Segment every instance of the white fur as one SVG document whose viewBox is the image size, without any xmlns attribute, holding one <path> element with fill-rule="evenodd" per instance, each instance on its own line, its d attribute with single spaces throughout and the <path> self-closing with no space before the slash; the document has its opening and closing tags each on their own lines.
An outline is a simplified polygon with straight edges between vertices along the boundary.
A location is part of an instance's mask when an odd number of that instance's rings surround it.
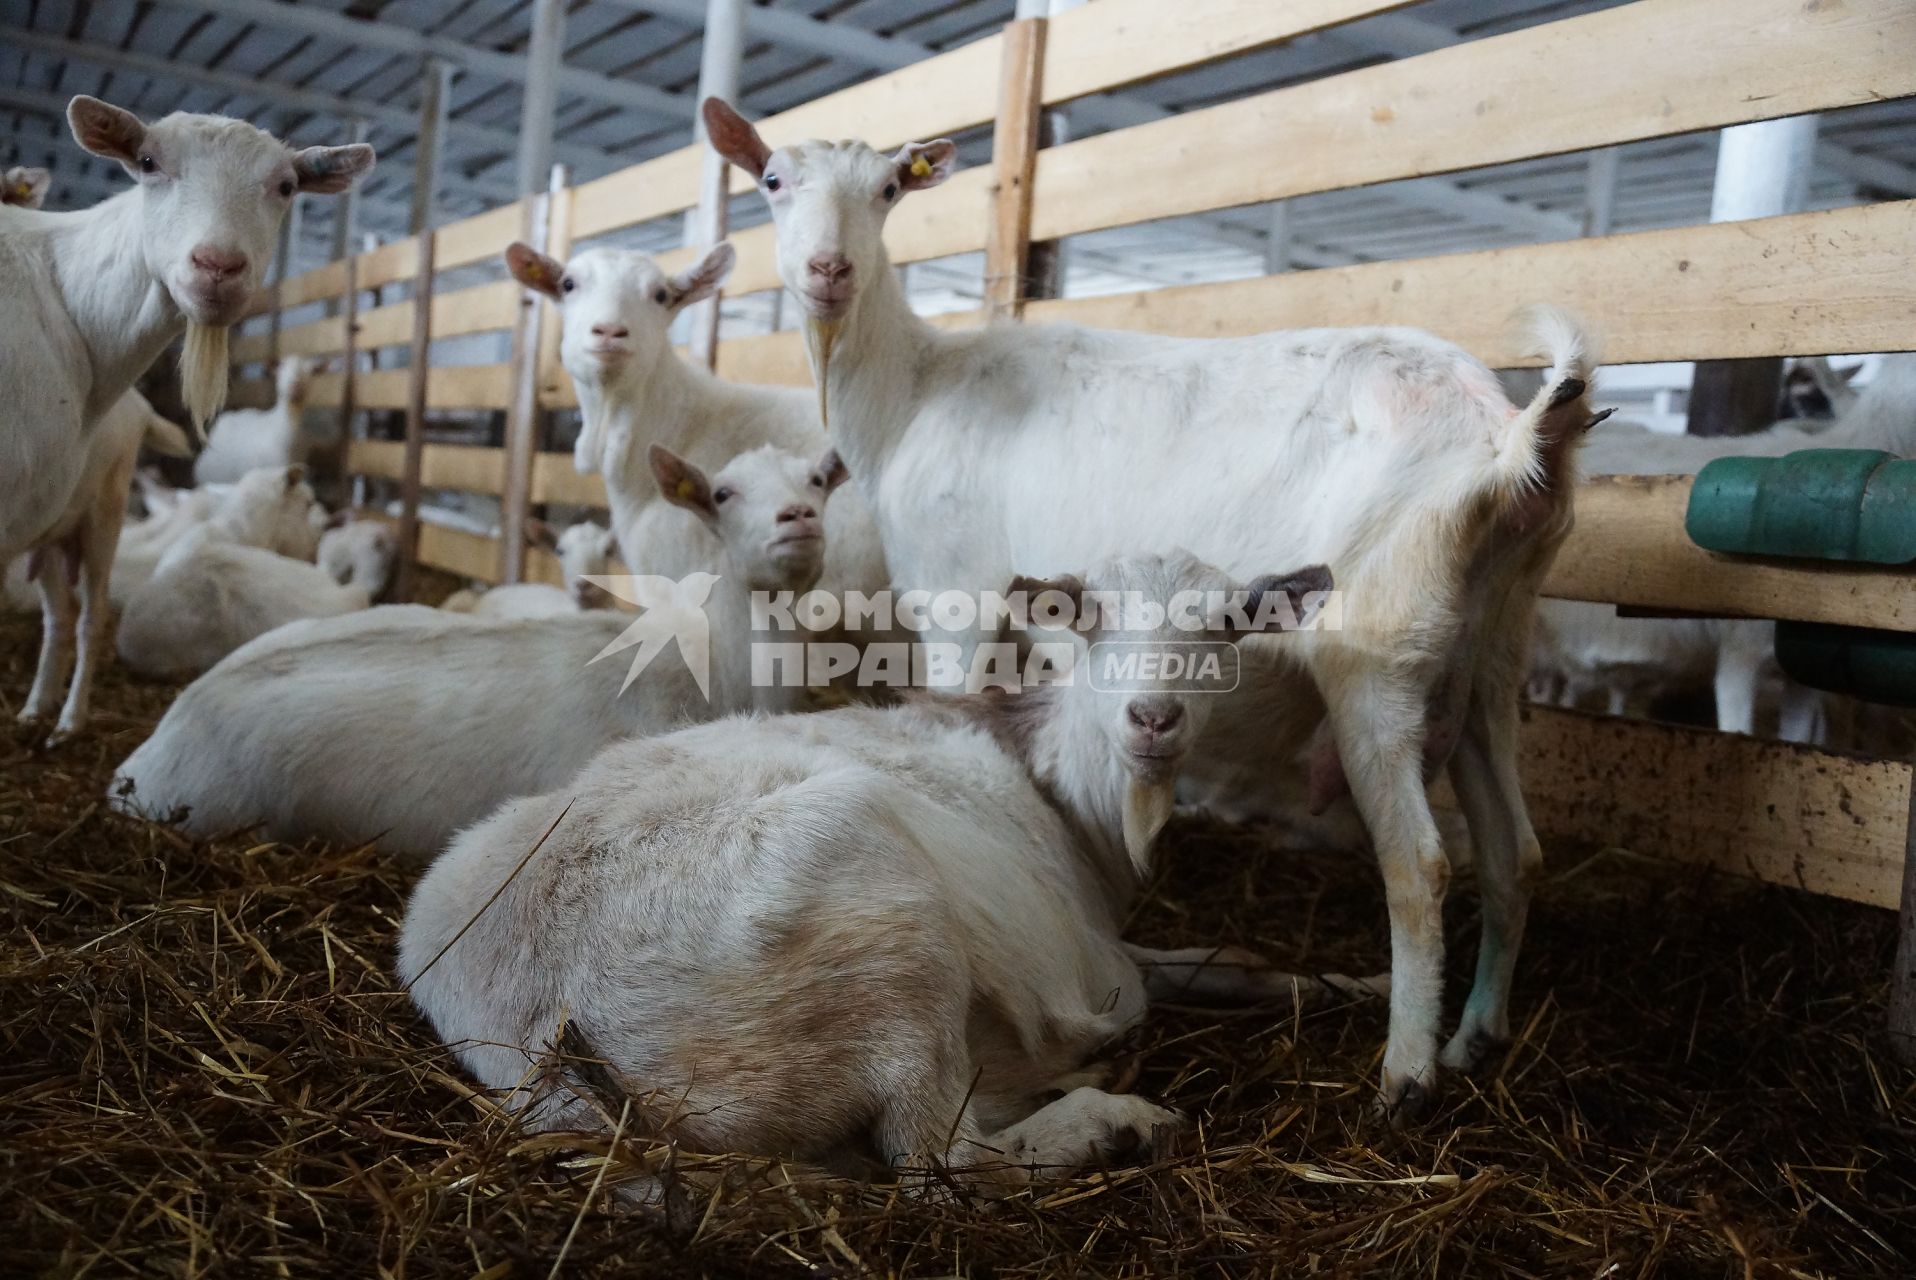
<svg viewBox="0 0 1916 1280">
<path fill-rule="evenodd" d="M 186 690 L 115 779 L 115 796 L 130 782 L 126 806 L 157 818 L 186 810 L 185 828 L 201 835 L 262 822 L 279 838 L 379 839 L 385 847 L 421 858 L 432 855 L 457 829 L 484 816 L 501 799 L 557 786 L 609 742 L 751 708 L 790 709 L 800 704 L 804 690 L 753 689 L 749 677 L 750 615 L 746 583 L 757 579 L 776 531 L 769 515 L 727 529 L 725 568 L 708 601 L 712 645 L 710 702 L 671 645 L 622 693 L 631 651 L 602 654 L 634 620 L 627 613 L 603 610 L 526 620 L 478 619 L 439 610 L 390 606 L 352 617 L 288 624 L 231 654 Z M 745 455 L 720 472 L 719 480 L 769 493 L 804 484 L 802 461 L 770 449 Z M 817 579 L 815 559 L 776 567 L 771 587 L 803 591 Z M 164 569 L 150 587 L 160 609 L 179 594 Z"/>
<path fill-rule="evenodd" d="M 307 386 L 321 362 L 310 358 L 288 357 L 281 361 L 276 375 L 277 400 L 271 408 L 231 410 L 220 415 L 209 430 L 206 446 L 195 461 L 194 476 L 199 484 L 234 481 L 251 469 L 305 463 L 307 450 L 301 429 Z"/>
<path fill-rule="evenodd" d="M 660 500 L 647 463 L 648 446 L 660 444 L 702 469 L 713 470 L 745 451 L 768 443 L 814 459 L 827 447 L 812 395 L 802 390 L 730 384 L 677 357 L 667 331 L 678 310 L 717 289 L 734 262 L 730 246 L 721 244 L 689 271 L 669 277 L 642 253 L 616 250 L 586 250 L 562 266 L 517 247 L 507 258 L 519 279 L 556 302 L 562 322 L 561 356 L 578 394 L 584 421 L 574 460 L 581 472 L 604 471 L 614 533 L 629 571 L 678 578 L 690 572 L 717 570 L 719 544 L 697 521 Z M 884 555 L 861 494 L 854 492 L 839 496 L 828 518 L 829 557 L 821 584 L 824 590 L 880 590 L 888 583 Z"/>
<path fill-rule="evenodd" d="M 564 1024 L 634 1104 L 633 1128 L 669 1133 L 692 1150 L 758 1152 L 843 1164 L 863 1154 L 895 1168 L 949 1167 L 1016 1184 L 1035 1166 L 1081 1166 L 1179 1121 L 1156 1105 L 1079 1086 L 1095 1053 L 1144 1017 L 1148 997 L 1176 994 L 1192 959 L 1127 948 L 1119 935 L 1137 886 L 1125 810 L 1134 787 L 1165 788 L 1218 698 L 1162 692 L 1100 693 L 1084 681 L 974 699 L 916 698 L 895 709 L 851 708 L 815 716 L 736 719 L 614 745 L 565 786 L 509 804 L 459 837 L 418 884 L 401 933 L 398 972 L 444 1039 L 476 1076 L 545 1128 L 605 1123 L 538 1069 Z M 1091 575 L 1094 588 L 1142 591 L 1162 601 L 1172 589 L 1230 589 L 1219 572 L 1179 557 L 1134 559 Z M 1266 973 L 1245 973 L 1205 995 L 1242 998 L 1294 990 Z M 1184 717 L 1173 741 L 1139 728 L 1138 712 L 1162 717 L 1173 707 Z"/>
<path fill-rule="evenodd" d="M 1421 1098 L 1436 1082 L 1442 987 L 1441 907 L 1449 871 L 1420 774 L 1426 742 L 1450 768 L 1470 817 L 1487 912 L 1477 982 L 1445 1061 L 1465 1066 L 1508 1032 L 1507 993 L 1539 851 L 1516 779 L 1515 717 L 1536 588 L 1568 526 L 1569 486 L 1553 473 L 1589 412 L 1579 394 L 1553 405 L 1569 379 L 1589 379 L 1589 349 L 1573 322 L 1546 310 L 1531 317 L 1532 346 L 1559 370 L 1527 410 L 1512 409 L 1488 369 L 1457 347 L 1411 329 L 1306 330 L 1210 341 L 1026 324 L 948 333 L 911 313 L 883 248 L 882 227 L 896 196 L 943 180 L 955 150 L 948 141 L 914 144 L 888 158 L 861 143 L 808 143 L 769 152 L 742 121 L 705 116 L 714 144 L 760 179 L 774 215 L 780 276 L 804 309 L 815 353 L 835 325 L 836 349 L 821 376 L 832 438 L 871 503 L 897 588 L 987 588 L 1013 570 L 1042 572 L 1119 551 L 1180 545 L 1238 575 L 1265 561 L 1329 563 L 1344 594 L 1343 631 L 1314 633 L 1268 662 L 1287 690 L 1277 722 L 1217 725 L 1219 742 L 1263 741 L 1275 766 L 1311 747 L 1312 775 L 1343 776 L 1376 845 L 1391 908 L 1395 983 L 1383 1080 L 1385 1105 Z"/>
<path fill-rule="evenodd" d="M 383 587 L 391 566 L 393 547 L 389 534 L 383 542 L 356 531 L 350 537 L 363 545 L 341 547 L 334 558 L 347 564 L 350 576 L 342 583 L 329 569 L 257 546 L 229 541 L 210 525 L 187 534 L 163 556 L 152 579 L 130 597 L 119 627 L 118 648 L 122 661 L 135 672 L 154 677 L 177 679 L 199 674 L 247 642 L 290 622 L 365 610 Z M 349 529 L 328 533 L 327 538 L 346 538 Z"/>
<path fill-rule="evenodd" d="M 107 646 L 110 623 L 109 590 L 134 466 L 142 444 L 164 453 L 182 457 L 190 451 L 181 428 L 158 415 L 139 392 L 129 390 L 111 407 L 89 436 L 84 470 L 65 510 L 34 552 L 8 567 L 8 599 L 17 601 L 22 588 L 37 594 L 43 618 L 43 639 L 35 679 L 19 717 L 23 721 L 48 719 L 59 709 L 53 735 L 56 741 L 83 730 L 89 714 L 91 685 Z M 28 578 L 37 569 L 37 582 L 30 588 Z"/>
<path fill-rule="evenodd" d="M 554 617 L 608 604 L 610 600 L 601 589 L 585 579 L 607 574 L 615 547 L 615 537 L 605 528 L 590 521 L 575 523 L 556 536 L 551 548 L 558 556 L 565 585 L 559 588 L 545 583 L 520 583 L 495 587 L 477 594 L 462 592 L 441 607 L 492 619 Z"/>
<path fill-rule="evenodd" d="M 0 562 L 41 543 L 65 511 L 85 472 L 90 433 L 162 349 L 188 325 L 226 326 L 238 319 L 271 253 L 290 198 L 279 189 L 338 190 L 371 165 L 370 147 L 315 149 L 297 153 L 251 125 L 214 116 L 175 114 L 151 126 L 91 98 L 75 98 L 68 111 L 77 138 L 97 153 L 122 162 L 140 185 L 81 213 L 52 213 L 0 207 L 0 333 L 0 398 L 7 404 L 8 424 L 0 434 Z M 244 267 L 213 273 L 195 264 L 195 254 L 243 255 Z M 212 389 L 201 385 L 189 399 L 206 400 Z M 224 366 L 212 373 L 224 388 Z"/>
</svg>

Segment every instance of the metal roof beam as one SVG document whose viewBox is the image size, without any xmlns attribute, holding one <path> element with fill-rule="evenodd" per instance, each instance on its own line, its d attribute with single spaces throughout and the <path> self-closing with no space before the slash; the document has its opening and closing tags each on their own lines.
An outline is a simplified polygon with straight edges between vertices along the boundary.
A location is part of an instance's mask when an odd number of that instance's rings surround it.
<svg viewBox="0 0 1916 1280">
<path fill-rule="evenodd" d="M 397 54 L 437 58 L 463 70 L 524 86 L 529 78 L 528 58 L 522 53 L 504 53 L 440 36 L 425 34 L 382 21 L 359 20 L 334 11 L 275 0 L 159 0 L 163 4 L 202 11 L 250 23 L 316 35 L 349 46 L 380 49 Z M 556 76 L 559 89 L 579 97 L 637 111 L 678 124 L 695 119 L 697 105 L 692 96 L 633 81 L 621 80 L 578 68 L 562 67 Z"/>
</svg>

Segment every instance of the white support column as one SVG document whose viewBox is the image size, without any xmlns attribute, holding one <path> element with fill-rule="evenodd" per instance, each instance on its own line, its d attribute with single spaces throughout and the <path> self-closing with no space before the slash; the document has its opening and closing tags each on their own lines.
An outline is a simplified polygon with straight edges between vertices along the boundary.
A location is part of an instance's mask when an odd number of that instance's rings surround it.
<svg viewBox="0 0 1916 1280">
<path fill-rule="evenodd" d="M 1591 153 L 1587 161 L 1585 201 L 1581 232 L 1584 237 L 1598 237 L 1610 235 L 1613 223 L 1616 191 L 1620 167 L 1620 148 L 1606 147 Z"/>
<path fill-rule="evenodd" d="M 708 0 L 702 43 L 698 97 L 701 103 L 708 97 L 718 97 L 738 106 L 744 35 L 743 0 Z M 686 215 L 686 243 L 696 249 L 708 248 L 724 238 L 728 232 L 729 165 L 709 147 L 704 151 L 698 205 Z M 711 368 L 716 362 L 720 300 L 716 296 L 693 305 L 687 312 L 688 339 L 693 359 Z M 702 114 L 694 123 L 695 146 L 707 142 Z"/>
<path fill-rule="evenodd" d="M 431 227 L 436 221 L 436 201 L 443 166 L 444 138 L 449 109 L 453 66 L 434 57 L 425 62 L 418 137 L 415 147 L 415 168 L 411 198 L 409 229 L 415 235 Z"/>
<path fill-rule="evenodd" d="M 1800 212 L 1807 202 L 1819 118 L 1812 114 L 1731 127 L 1722 130 L 1712 199 L 1711 222 L 1728 222 Z"/>
<path fill-rule="evenodd" d="M 552 162 L 558 83 L 564 42 L 565 0 L 533 0 L 530 40 L 527 53 L 527 78 L 523 93 L 516 183 L 522 196 L 544 193 Z"/>
<path fill-rule="evenodd" d="M 356 184 L 328 202 L 333 206 L 334 223 L 330 260 L 337 261 L 355 256 L 359 230 L 358 226 L 359 190 Z M 370 128 L 365 120 L 356 118 L 350 121 L 349 142 L 364 143 Z M 341 299 L 331 299 L 325 305 L 325 314 L 330 317 L 340 314 L 342 307 Z"/>
<path fill-rule="evenodd" d="M 1802 211 L 1807 202 L 1818 122 L 1814 114 L 1731 127 L 1721 131 L 1710 221 L 1727 222 L 1783 215 Z M 1739 435 L 1765 426 L 1774 416 L 1782 382 L 1780 358 L 1698 361 L 1693 375 L 1687 427 L 1690 434 L 1708 436 Z"/>
</svg>

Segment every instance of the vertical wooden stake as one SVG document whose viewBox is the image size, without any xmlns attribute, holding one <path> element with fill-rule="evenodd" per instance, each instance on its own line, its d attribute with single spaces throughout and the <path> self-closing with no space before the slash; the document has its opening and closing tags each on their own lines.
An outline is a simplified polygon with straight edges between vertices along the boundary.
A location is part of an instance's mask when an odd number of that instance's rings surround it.
<svg viewBox="0 0 1916 1280">
<path fill-rule="evenodd" d="M 573 193 L 568 185 L 569 168 L 555 165 L 550 187 L 545 250 L 548 256 L 561 263 L 570 259 Z M 538 394 L 541 407 L 549 410 L 559 403 L 565 388 L 566 378 L 560 356 L 561 328 L 557 323 L 544 323 L 541 328 L 538 362 Z"/>
<path fill-rule="evenodd" d="M 543 308 L 543 301 L 522 293 L 513 331 L 510 373 L 511 392 L 505 431 L 505 470 L 501 517 L 501 541 L 499 551 L 499 582 L 509 584 L 523 581 L 526 557 L 525 532 L 530 503 L 531 473 L 540 413 L 538 392 Z M 530 245 L 546 244 L 551 200 L 548 192 L 525 198 L 523 240 Z"/>
<path fill-rule="evenodd" d="M 436 233 L 426 229 L 418 234 L 416 267 L 410 299 L 414 310 L 409 363 L 408 399 L 405 414 L 404 456 L 401 483 L 401 511 L 399 533 L 400 558 L 394 597 L 402 602 L 410 600 L 418 547 L 418 512 L 421 489 L 431 334 L 431 316 L 436 255 Z"/>
<path fill-rule="evenodd" d="M 1888 1015 L 1888 1028 L 1893 1051 L 1906 1066 L 1916 1067 L 1916 782 L 1913 782 L 1909 823 L 1906 839 L 1899 921 L 1899 937 L 1893 965 Z"/>
<path fill-rule="evenodd" d="M 1020 318 L 1027 293 L 1033 185 L 1042 111 L 1042 70 L 1047 21 L 1033 17 L 1005 24 L 999 107 L 994 133 L 992 209 L 986 247 L 985 298 L 989 319 Z"/>
<path fill-rule="evenodd" d="M 343 320 L 342 381 L 340 420 L 340 437 L 335 456 L 334 469 L 343 482 L 347 482 L 348 463 L 353 437 L 356 391 L 358 324 L 358 259 L 356 255 L 345 258 L 345 291 L 341 300 L 341 315 Z M 350 497 L 350 483 L 345 492 Z"/>
</svg>

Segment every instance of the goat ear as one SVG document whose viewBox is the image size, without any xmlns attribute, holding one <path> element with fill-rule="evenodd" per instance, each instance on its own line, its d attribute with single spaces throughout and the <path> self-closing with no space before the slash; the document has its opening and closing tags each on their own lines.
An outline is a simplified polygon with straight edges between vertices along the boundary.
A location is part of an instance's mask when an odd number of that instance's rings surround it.
<svg viewBox="0 0 1916 1280">
<path fill-rule="evenodd" d="M 375 151 L 370 145 L 361 143 L 341 146 L 304 148 L 294 155 L 294 168 L 299 191 L 312 194 L 336 194 L 346 191 L 373 169 L 375 162 Z"/>
<path fill-rule="evenodd" d="M 146 127 L 133 113 L 86 95 L 78 95 L 70 101 L 67 111 L 70 128 L 77 142 L 86 150 L 100 157 L 117 160 L 130 167 L 137 163 L 140 148 L 146 136 Z"/>
<path fill-rule="evenodd" d="M 354 514 L 350 507 L 344 507 L 329 514 L 324 526 L 328 530 L 335 530 L 343 528 L 353 522 Z"/>
<path fill-rule="evenodd" d="M 956 168 L 956 144 L 948 139 L 938 139 L 930 142 L 906 144 L 894 157 L 901 189 L 908 192 L 932 188 L 944 182 Z"/>
<path fill-rule="evenodd" d="M 826 494 L 830 494 L 849 479 L 849 471 L 836 448 L 830 448 L 820 460 L 815 468 L 816 477 L 822 478 Z"/>
<path fill-rule="evenodd" d="M 708 480 L 698 468 L 661 445 L 653 444 L 648 451 L 648 460 L 663 497 L 669 502 L 693 512 L 708 520 L 716 519 L 717 511 Z"/>
<path fill-rule="evenodd" d="M 305 479 L 306 471 L 304 466 L 297 464 L 287 467 L 285 474 L 285 491 L 289 493 L 298 487 Z"/>
<path fill-rule="evenodd" d="M 559 542 L 558 532 L 551 524 L 544 520 L 536 518 L 529 518 L 524 525 L 525 538 L 528 545 L 550 551 L 556 551 Z"/>
<path fill-rule="evenodd" d="M 36 167 L 15 167 L 7 171 L 4 180 L 4 189 L 0 189 L 0 204 L 29 208 L 40 208 L 50 187 L 51 175 L 47 169 Z"/>
<path fill-rule="evenodd" d="M 563 297 L 560 285 L 564 272 L 563 265 L 521 242 L 513 242 L 505 252 L 505 261 L 512 277 L 525 287 L 557 301 Z"/>
<path fill-rule="evenodd" d="M 721 242 L 710 250 L 700 262 L 669 279 L 668 286 L 672 293 L 672 306 L 676 309 L 714 295 L 730 275 L 736 260 L 735 249 L 727 242 Z"/>
<path fill-rule="evenodd" d="M 1245 614 L 1251 622 L 1244 631 L 1232 626 L 1233 638 L 1252 632 L 1276 632 L 1301 627 L 1322 607 L 1324 597 L 1335 588 L 1333 577 L 1327 566 L 1319 564 L 1285 574 L 1259 576 L 1245 587 Z"/>
<path fill-rule="evenodd" d="M 751 175 L 755 180 L 761 176 L 772 153 L 754 127 L 726 102 L 716 97 L 708 97 L 703 103 L 702 114 L 709 140 L 716 151 L 725 159 Z"/>
</svg>

